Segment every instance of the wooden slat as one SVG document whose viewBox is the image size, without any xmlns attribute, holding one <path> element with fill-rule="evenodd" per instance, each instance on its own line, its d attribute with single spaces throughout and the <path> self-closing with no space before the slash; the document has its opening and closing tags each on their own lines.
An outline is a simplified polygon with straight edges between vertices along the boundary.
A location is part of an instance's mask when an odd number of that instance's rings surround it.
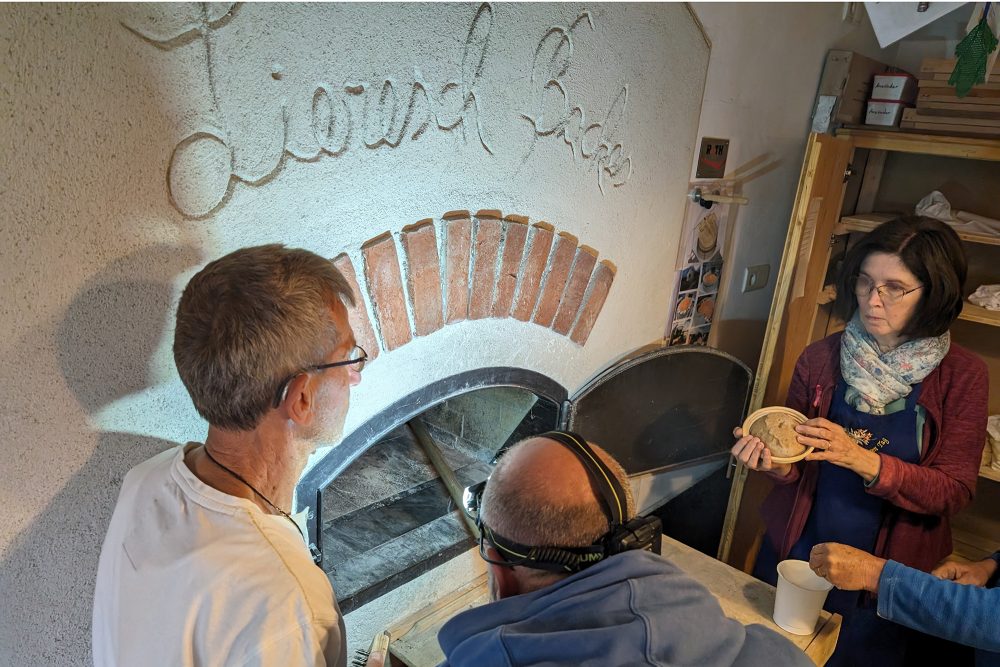
<svg viewBox="0 0 1000 667">
<path fill-rule="evenodd" d="M 472 581 L 456 589 L 432 604 L 419 609 L 413 613 L 395 622 L 388 630 L 391 639 L 390 650 L 392 657 L 408 667 L 421 667 L 438 664 L 443 658 L 437 639 L 437 632 L 444 623 L 458 613 L 489 602 L 489 593 L 487 583 L 487 575 L 483 574 Z"/>
<path fill-rule="evenodd" d="M 963 306 L 963 311 L 958 319 L 986 324 L 993 326 L 1000 326 L 1000 312 L 987 310 L 974 304 L 966 302 Z M 824 305 L 833 302 L 836 297 L 836 289 L 834 285 L 828 285 L 821 291 L 816 300 L 817 305 Z M 979 470 L 981 476 L 1000 481 L 1000 471 L 995 471 L 989 468 L 984 467 Z"/>
<path fill-rule="evenodd" d="M 794 271 L 793 253 L 797 252 L 806 215 L 806 205 L 814 184 L 817 169 L 823 150 L 835 139 L 812 133 L 809 138 L 797 188 L 796 203 L 776 277 L 776 287 L 769 314 L 762 347 L 762 352 L 755 377 L 748 411 L 751 412 L 762 407 L 768 377 L 781 332 L 782 318 L 790 290 Z M 718 553 L 720 561 L 730 561 L 730 553 L 736 530 L 738 517 L 748 472 L 744 466 L 738 465 L 731 486 L 726 515 L 724 520 Z"/>
<path fill-rule="evenodd" d="M 956 63 L 956 58 L 923 58 L 919 71 L 920 74 L 933 73 L 941 73 L 950 75 L 954 70 Z M 1000 59 L 994 65 L 991 71 L 991 75 L 1000 75 Z"/>
<path fill-rule="evenodd" d="M 851 232 L 868 232 L 883 223 L 896 218 L 899 215 L 892 213 L 870 213 L 866 214 L 858 214 L 842 217 L 839 224 L 834 233 L 839 234 Z M 960 239 L 966 242 L 987 245 L 1000 245 L 1000 235 L 993 235 L 982 233 L 965 232 L 956 230 Z"/>
<path fill-rule="evenodd" d="M 995 128 L 1000 130 L 1000 119 L 968 118 L 953 116 L 944 116 L 928 115 L 923 113 L 921 109 L 905 109 L 903 112 L 903 122 L 912 122 L 919 123 L 964 126 L 968 126 L 978 128 Z"/>
<path fill-rule="evenodd" d="M 993 128 L 965 125 L 959 125 L 947 123 L 933 123 L 923 122 L 903 121 L 900 126 L 905 129 L 917 130 L 925 132 L 937 132 L 946 135 L 964 134 L 969 135 L 981 135 L 985 137 L 1000 137 L 1000 128 Z"/>
<path fill-rule="evenodd" d="M 969 302 L 965 302 L 961 313 L 958 319 L 989 325 L 989 326 L 1000 327 L 1000 311 L 992 311 L 977 305 Z"/>
<path fill-rule="evenodd" d="M 967 105 L 960 103 L 934 102 L 919 102 L 916 107 L 922 115 L 963 117 L 991 119 L 1000 118 L 1000 104 L 990 105 Z"/>
<path fill-rule="evenodd" d="M 918 77 L 918 87 L 921 89 L 949 89 L 954 91 L 954 86 L 948 82 L 950 74 L 929 74 Z M 1000 90 L 1000 83 L 989 82 L 975 85 L 972 90 Z"/>
<path fill-rule="evenodd" d="M 866 164 L 855 210 L 859 213 L 868 213 L 872 211 L 881 181 L 887 154 L 885 150 L 870 150 Z"/>
<path fill-rule="evenodd" d="M 940 136 L 912 132 L 890 131 L 850 128 L 840 128 L 836 135 L 851 139 L 857 148 L 881 149 L 892 151 L 952 157 L 1000 161 L 1000 140 L 978 137 Z"/>
<path fill-rule="evenodd" d="M 917 99 L 918 104 L 920 101 L 937 102 L 954 102 L 959 101 L 963 104 L 974 105 L 984 104 L 985 105 L 996 104 L 1000 97 L 1000 90 L 990 89 L 972 89 L 965 97 L 959 98 L 953 93 L 946 93 L 937 88 L 925 88 L 918 90 Z"/>
</svg>

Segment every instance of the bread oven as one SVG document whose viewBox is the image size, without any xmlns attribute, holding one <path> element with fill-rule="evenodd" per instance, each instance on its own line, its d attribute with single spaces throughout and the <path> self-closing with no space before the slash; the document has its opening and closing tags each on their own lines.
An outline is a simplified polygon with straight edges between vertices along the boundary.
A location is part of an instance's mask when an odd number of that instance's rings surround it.
<svg viewBox="0 0 1000 667">
<path fill-rule="evenodd" d="M 573 429 L 609 450 L 628 471 L 640 511 L 659 514 L 667 534 L 714 557 L 718 546 L 729 492 L 727 468 L 732 428 L 744 421 L 752 375 L 745 365 L 725 353 L 701 347 L 673 347 L 641 350 L 612 365 L 572 394 L 560 384 L 534 371 L 507 367 L 482 368 L 434 382 L 388 407 L 352 433 L 304 476 L 297 488 L 298 510 L 308 510 L 310 540 L 318 547 L 344 613 L 356 609 L 474 546 L 458 507 L 420 443 L 420 431 L 429 436 L 459 485 L 469 485 L 487 478 L 498 451 L 520 439 L 555 428 Z"/>
</svg>

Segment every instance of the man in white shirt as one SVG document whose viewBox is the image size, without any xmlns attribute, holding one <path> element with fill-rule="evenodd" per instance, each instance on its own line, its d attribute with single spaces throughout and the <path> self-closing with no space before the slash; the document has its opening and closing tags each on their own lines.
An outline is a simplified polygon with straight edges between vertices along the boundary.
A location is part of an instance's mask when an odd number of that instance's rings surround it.
<svg viewBox="0 0 1000 667">
<path fill-rule="evenodd" d="M 178 371 L 198 411 L 210 425 L 204 444 L 193 443 L 164 452 L 133 468 L 126 477 L 99 558 L 93 616 L 93 653 L 96 666 L 307 665 L 346 665 L 343 621 L 326 574 L 313 564 L 302 527 L 289 515 L 294 489 L 310 454 L 321 444 L 332 444 L 340 438 L 352 386 L 358 383 L 367 355 L 355 342 L 344 303 L 354 304 L 350 287 L 331 262 L 308 251 L 269 245 L 241 249 L 208 264 L 186 286 L 178 307 L 173 353 Z"/>
</svg>

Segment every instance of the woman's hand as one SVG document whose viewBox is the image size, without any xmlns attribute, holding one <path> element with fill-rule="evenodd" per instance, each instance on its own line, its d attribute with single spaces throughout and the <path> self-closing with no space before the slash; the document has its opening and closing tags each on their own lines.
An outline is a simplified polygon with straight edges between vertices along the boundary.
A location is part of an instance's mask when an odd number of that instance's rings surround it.
<svg viewBox="0 0 1000 667">
<path fill-rule="evenodd" d="M 877 593 L 879 580 L 886 561 L 853 547 L 837 543 L 822 543 L 814 546 L 810 552 L 809 563 L 810 567 L 817 575 L 825 578 L 840 590 L 865 590 Z"/>
<path fill-rule="evenodd" d="M 979 586 L 985 586 L 989 579 L 997 570 L 997 562 L 991 558 L 971 563 L 963 563 L 952 561 L 945 562 L 933 570 L 932 574 L 940 578 L 950 580 L 960 584 L 967 584 Z"/>
<path fill-rule="evenodd" d="M 869 484 L 877 476 L 881 467 L 881 459 L 878 454 L 859 445 L 841 426 L 823 418 L 813 418 L 795 427 L 798 442 L 807 446 L 812 446 L 816 449 L 806 456 L 806 460 L 827 461 L 835 465 L 849 469 L 858 474 Z"/>
<path fill-rule="evenodd" d="M 791 470 L 790 464 L 779 464 L 772 461 L 771 452 L 759 438 L 750 435 L 744 436 L 741 427 L 734 428 L 733 435 L 739 439 L 731 450 L 731 454 L 739 460 L 750 469 L 760 471 L 769 471 L 781 476 L 786 476 Z"/>
</svg>

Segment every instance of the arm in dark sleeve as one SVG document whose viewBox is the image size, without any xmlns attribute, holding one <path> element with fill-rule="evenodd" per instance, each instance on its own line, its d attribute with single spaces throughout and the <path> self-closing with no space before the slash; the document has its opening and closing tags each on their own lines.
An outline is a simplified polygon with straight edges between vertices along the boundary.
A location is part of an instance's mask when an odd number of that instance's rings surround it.
<svg viewBox="0 0 1000 667">
<path fill-rule="evenodd" d="M 1000 651 L 1000 589 L 958 584 L 906 566 L 891 560 L 886 563 L 880 578 L 878 594 L 878 616 L 916 630 L 961 644 L 988 651 Z"/>
</svg>

